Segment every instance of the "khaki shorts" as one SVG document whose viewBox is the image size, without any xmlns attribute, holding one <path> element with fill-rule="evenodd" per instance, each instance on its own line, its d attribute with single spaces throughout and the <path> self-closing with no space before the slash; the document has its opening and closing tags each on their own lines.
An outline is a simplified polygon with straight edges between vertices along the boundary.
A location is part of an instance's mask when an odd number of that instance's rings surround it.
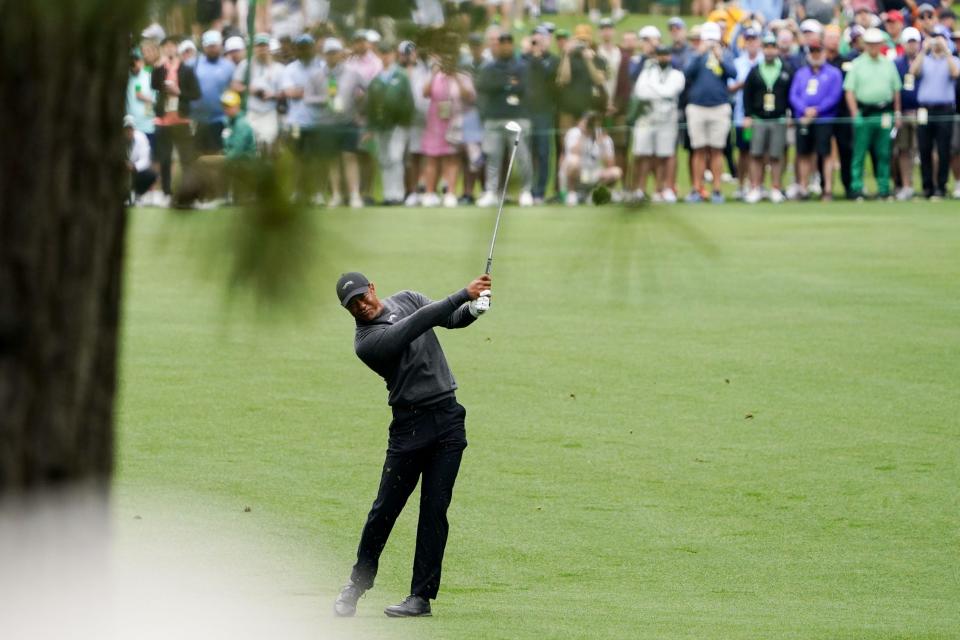
<svg viewBox="0 0 960 640">
<path fill-rule="evenodd" d="M 760 119 L 754 119 L 752 138 L 750 144 L 750 154 L 756 158 L 767 156 L 778 161 L 783 157 L 786 144 L 787 127 L 785 122 L 775 121 L 767 121 Z"/>
<path fill-rule="evenodd" d="M 731 125 L 731 104 L 726 104 L 710 107 L 705 107 L 691 104 L 686 106 L 687 127 L 691 148 L 695 150 L 707 147 L 718 149 L 725 148 Z"/>
<path fill-rule="evenodd" d="M 901 123 L 901 125 L 897 132 L 893 147 L 894 151 L 910 153 L 916 153 L 918 145 L 917 138 L 917 123 L 904 119 Z"/>
<path fill-rule="evenodd" d="M 655 156 L 659 158 L 668 158 L 674 156 L 678 134 L 678 127 L 677 122 L 671 123 L 651 123 L 635 125 L 633 132 L 632 155 L 637 156 Z"/>
</svg>

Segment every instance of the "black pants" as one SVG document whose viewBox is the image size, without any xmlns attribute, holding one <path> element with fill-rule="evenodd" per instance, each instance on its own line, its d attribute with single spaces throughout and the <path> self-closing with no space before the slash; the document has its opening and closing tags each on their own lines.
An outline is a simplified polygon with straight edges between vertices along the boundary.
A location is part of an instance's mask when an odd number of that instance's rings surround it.
<svg viewBox="0 0 960 640">
<path fill-rule="evenodd" d="M 838 122 L 833 124 L 833 134 L 837 142 L 841 182 L 844 188 L 845 195 L 851 196 L 851 170 L 853 150 L 853 133 L 852 124 L 845 122 Z M 837 117 L 848 118 L 848 115 L 840 115 Z"/>
<path fill-rule="evenodd" d="M 148 168 L 142 171 L 131 171 L 131 188 L 137 196 L 143 195 L 153 184 L 156 180 L 157 175 L 153 170 Z"/>
<path fill-rule="evenodd" d="M 222 122 L 208 122 L 202 123 L 198 122 L 196 126 L 196 131 L 194 137 L 194 143 L 196 149 L 200 155 L 214 155 L 222 153 L 223 149 L 223 140 L 222 136 L 224 125 Z"/>
<path fill-rule="evenodd" d="M 410 593 L 429 599 L 437 598 L 441 576 L 441 566 L 449 529 L 446 513 L 450 503 L 463 452 L 466 446 L 465 423 L 466 411 L 453 397 L 422 409 L 394 409 L 394 417 L 389 429 L 388 447 L 378 492 L 363 529 L 351 581 L 365 589 L 373 587 L 380 557 L 395 522 L 418 481 L 422 477 L 419 520 Z"/>
<path fill-rule="evenodd" d="M 953 121 L 949 118 L 955 114 L 952 106 L 926 106 L 930 119 L 927 124 L 918 127 L 918 142 L 921 165 L 921 172 L 924 194 L 928 196 L 935 194 L 943 195 L 946 189 L 950 167 L 950 151 L 953 126 Z M 938 169 L 935 181 L 933 174 L 933 152 L 935 148 L 938 156 Z"/>
<path fill-rule="evenodd" d="M 164 194 L 170 195 L 172 190 L 172 158 L 173 148 L 176 147 L 182 170 L 190 166 L 194 159 L 194 147 L 189 125 L 160 126 L 156 127 L 156 150 L 155 157 L 160 166 L 161 184 Z"/>
</svg>

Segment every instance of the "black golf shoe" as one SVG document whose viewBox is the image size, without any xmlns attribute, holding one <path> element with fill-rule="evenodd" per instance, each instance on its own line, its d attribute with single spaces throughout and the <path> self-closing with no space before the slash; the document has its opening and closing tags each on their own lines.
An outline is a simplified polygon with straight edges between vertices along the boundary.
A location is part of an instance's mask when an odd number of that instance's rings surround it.
<svg viewBox="0 0 960 640">
<path fill-rule="evenodd" d="M 432 615 L 429 600 L 415 595 L 409 595 L 402 603 L 387 607 L 384 611 L 388 617 L 426 617 Z"/>
<path fill-rule="evenodd" d="M 357 603 L 360 597 L 364 594 L 365 590 L 350 581 L 348 584 L 344 586 L 334 604 L 334 612 L 337 617 L 351 617 L 355 615 Z"/>
</svg>

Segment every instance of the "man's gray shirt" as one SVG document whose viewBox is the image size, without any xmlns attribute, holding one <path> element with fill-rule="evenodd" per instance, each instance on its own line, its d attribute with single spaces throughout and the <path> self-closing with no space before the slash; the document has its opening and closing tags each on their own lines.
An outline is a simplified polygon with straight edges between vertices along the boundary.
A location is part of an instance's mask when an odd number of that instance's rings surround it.
<svg viewBox="0 0 960 640">
<path fill-rule="evenodd" d="M 453 329 L 466 327 L 475 320 L 468 307 L 469 296 L 465 288 L 435 303 L 418 292 L 402 291 L 382 300 L 383 312 L 370 322 L 357 321 L 355 340 L 355 352 L 364 363 L 385 379 L 389 394 L 388 401 L 389 406 L 404 406 L 429 404 L 453 395 L 457 386 L 433 328 L 439 326 Z"/>
</svg>

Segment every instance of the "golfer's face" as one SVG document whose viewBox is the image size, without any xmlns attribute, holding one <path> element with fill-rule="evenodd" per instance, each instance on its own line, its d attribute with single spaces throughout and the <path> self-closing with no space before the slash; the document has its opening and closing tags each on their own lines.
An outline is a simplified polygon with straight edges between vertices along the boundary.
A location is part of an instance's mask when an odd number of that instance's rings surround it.
<svg viewBox="0 0 960 640">
<path fill-rule="evenodd" d="M 347 305 L 347 310 L 358 320 L 368 322 L 374 319 L 380 311 L 381 305 L 376 295 L 372 284 L 369 289 L 365 294 L 354 297 Z"/>
</svg>

